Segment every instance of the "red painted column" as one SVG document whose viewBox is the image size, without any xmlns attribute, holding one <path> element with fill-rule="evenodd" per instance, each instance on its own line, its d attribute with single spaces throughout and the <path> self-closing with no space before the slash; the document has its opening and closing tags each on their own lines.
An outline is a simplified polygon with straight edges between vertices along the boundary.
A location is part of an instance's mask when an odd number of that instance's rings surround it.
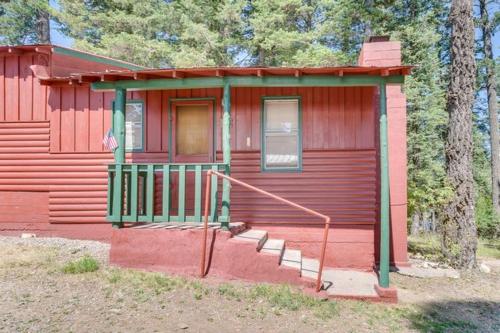
<svg viewBox="0 0 500 333">
<path fill-rule="evenodd" d="M 397 266 L 403 266 L 408 265 L 407 248 L 407 158 L 406 135 L 406 99 L 400 85 L 387 85 L 387 92 L 388 138 L 389 162 L 390 196 L 391 242 L 391 262 Z M 373 42 L 367 42 L 363 44 L 358 61 L 359 66 L 396 66 L 401 65 L 401 44 L 397 41 L 377 41 Z"/>
</svg>

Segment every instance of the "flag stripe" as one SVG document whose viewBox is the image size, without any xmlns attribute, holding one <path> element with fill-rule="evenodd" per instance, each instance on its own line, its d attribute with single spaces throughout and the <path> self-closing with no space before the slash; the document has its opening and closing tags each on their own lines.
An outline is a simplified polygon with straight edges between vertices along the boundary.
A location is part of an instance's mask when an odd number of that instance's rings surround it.
<svg viewBox="0 0 500 333">
<path fill-rule="evenodd" d="M 112 130 L 110 128 L 103 139 L 103 144 L 108 150 L 113 151 L 117 149 L 118 147 L 118 143 L 116 139 L 113 134 Z"/>
</svg>

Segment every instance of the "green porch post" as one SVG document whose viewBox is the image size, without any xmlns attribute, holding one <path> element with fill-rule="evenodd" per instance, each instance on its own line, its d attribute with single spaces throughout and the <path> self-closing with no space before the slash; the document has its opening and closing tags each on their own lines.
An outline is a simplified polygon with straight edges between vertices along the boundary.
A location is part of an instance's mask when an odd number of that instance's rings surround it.
<svg viewBox="0 0 500 333">
<path fill-rule="evenodd" d="M 231 151 L 230 141 L 231 109 L 231 88 L 228 81 L 225 81 L 223 88 L 223 105 L 222 128 L 222 140 L 223 162 L 226 166 L 226 174 L 230 175 Z M 230 219 L 230 182 L 224 178 L 223 183 L 222 201 L 221 214 L 221 226 L 224 228 L 228 228 Z"/>
<path fill-rule="evenodd" d="M 390 201 L 389 186 L 388 157 L 387 109 L 386 104 L 386 84 L 384 83 L 379 85 L 380 96 L 380 110 L 379 119 L 380 123 L 379 127 L 380 153 L 380 196 L 380 260 L 379 265 L 380 269 L 379 274 L 379 283 L 381 287 L 388 288 L 389 286 L 389 244 L 390 240 L 389 221 L 389 199 Z"/>
<path fill-rule="evenodd" d="M 125 163 L 125 119 L 126 97 L 126 89 L 120 88 L 115 89 L 115 100 L 113 114 L 113 125 L 114 123 L 113 134 L 118 142 L 118 147 L 114 152 L 115 165 L 117 164 L 113 187 L 114 192 L 112 197 L 113 203 L 112 213 L 114 217 L 113 222 L 113 227 L 119 228 L 123 226 L 122 218 L 123 196 L 123 174 L 121 164 Z"/>
</svg>

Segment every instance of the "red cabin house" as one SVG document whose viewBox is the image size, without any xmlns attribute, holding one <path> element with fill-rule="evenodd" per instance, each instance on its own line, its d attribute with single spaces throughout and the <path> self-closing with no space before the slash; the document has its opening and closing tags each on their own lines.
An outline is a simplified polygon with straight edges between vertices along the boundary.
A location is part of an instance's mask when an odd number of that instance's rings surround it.
<svg viewBox="0 0 500 333">
<path fill-rule="evenodd" d="M 191 246 L 198 257 L 205 200 L 205 172 L 212 169 L 331 218 L 324 267 L 372 271 L 379 264 L 379 295 L 389 286 L 388 265 L 406 265 L 406 101 L 401 87 L 411 67 L 401 65 L 400 42 L 375 39 L 363 45 L 357 66 L 320 68 L 225 68 L 148 69 L 125 62 L 52 45 L 0 47 L 0 230 L 4 235 L 31 232 L 42 235 L 84 238 L 112 241 L 112 261 L 132 247 L 128 256 L 139 267 L 162 267 L 169 271 L 169 259 L 161 263 L 142 258 L 136 242 L 144 241 L 158 251 L 174 251 L 176 239 L 184 239 L 183 250 Z M 240 238 L 242 232 L 257 238 L 257 250 L 270 246 L 269 253 L 278 252 L 278 264 L 297 255 L 300 268 L 306 267 L 300 256 L 319 259 L 324 231 L 324 221 L 301 210 L 212 175 L 208 206 L 210 227 L 222 235 L 217 242 Z M 226 257 L 237 256 L 239 261 L 213 269 L 221 275 L 246 278 L 233 270 L 237 267 L 251 278 L 251 267 L 238 267 L 246 258 L 241 246 L 226 248 Z M 112 153 L 103 144 L 103 139 L 110 129 L 119 147 Z M 292 278 L 274 278 L 267 268 L 267 275 L 254 274 L 257 280 L 294 282 Z M 181 255 L 186 268 L 171 270 L 192 273 L 187 259 Z M 212 265 L 225 260 L 221 255 L 212 258 Z M 156 241 L 163 242 L 159 248 L 150 245 Z M 287 275 L 281 271 L 274 276 Z"/>
</svg>

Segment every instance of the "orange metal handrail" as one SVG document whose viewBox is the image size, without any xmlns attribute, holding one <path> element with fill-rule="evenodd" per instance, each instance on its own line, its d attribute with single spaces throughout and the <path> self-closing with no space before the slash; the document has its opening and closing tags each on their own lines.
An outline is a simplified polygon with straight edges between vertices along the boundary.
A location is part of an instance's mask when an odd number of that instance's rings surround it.
<svg viewBox="0 0 500 333">
<path fill-rule="evenodd" d="M 268 192 L 216 171 L 208 170 L 207 172 L 205 198 L 204 227 L 201 262 L 200 272 L 202 278 L 206 276 L 205 262 L 206 256 L 206 250 L 208 230 L 208 215 L 210 195 L 211 177 L 213 175 L 227 180 L 254 191 L 265 195 L 283 203 L 301 210 L 310 214 L 324 219 L 325 223 L 320 258 L 320 263 L 317 280 L 316 281 L 316 290 L 318 293 L 321 289 L 321 280 L 324 263 L 327 242 L 330 222 L 330 217 L 327 216 L 307 208 L 283 198 Z"/>
</svg>

